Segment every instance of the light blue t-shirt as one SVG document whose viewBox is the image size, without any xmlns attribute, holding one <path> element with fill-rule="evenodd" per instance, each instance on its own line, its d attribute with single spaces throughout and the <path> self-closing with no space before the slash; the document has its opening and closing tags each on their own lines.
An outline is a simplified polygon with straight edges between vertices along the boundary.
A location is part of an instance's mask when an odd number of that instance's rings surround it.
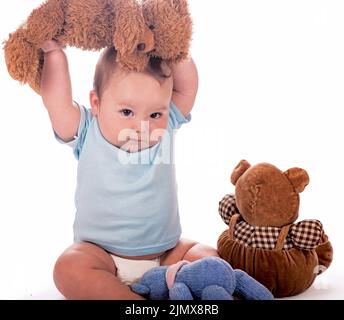
<svg viewBox="0 0 344 320">
<path fill-rule="evenodd" d="M 77 136 L 73 141 L 65 143 L 55 134 L 58 141 L 72 147 L 75 156 L 78 160 L 77 185 L 75 197 L 76 213 L 74 224 L 74 238 L 76 242 L 85 241 L 95 243 L 111 253 L 130 256 L 154 254 L 173 248 L 177 243 L 181 234 L 181 227 L 178 206 L 174 159 L 174 132 L 184 123 L 190 121 L 190 115 L 186 119 L 171 101 L 170 108 L 168 126 L 164 136 L 159 143 L 150 148 L 133 153 L 129 153 L 111 144 L 103 137 L 98 124 L 97 118 L 92 116 L 91 110 L 79 105 L 81 116 Z"/>
</svg>

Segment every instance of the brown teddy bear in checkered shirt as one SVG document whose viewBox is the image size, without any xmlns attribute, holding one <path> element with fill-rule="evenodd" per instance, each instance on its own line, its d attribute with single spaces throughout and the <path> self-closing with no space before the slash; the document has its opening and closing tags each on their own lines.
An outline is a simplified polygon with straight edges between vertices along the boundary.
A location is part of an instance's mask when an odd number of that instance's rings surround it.
<svg viewBox="0 0 344 320">
<path fill-rule="evenodd" d="M 298 217 L 299 205 L 299 195 L 309 183 L 309 178 L 307 172 L 300 168 L 292 168 L 284 172 L 269 163 L 261 163 L 252 167 L 246 160 L 241 160 L 234 170 L 231 176 L 231 181 L 235 187 L 235 194 L 226 195 L 219 203 L 219 212 L 222 218 L 229 228 L 220 235 L 217 246 L 219 255 L 235 268 L 242 269 L 264 285 L 277 297 L 283 297 L 299 294 L 308 288 L 313 282 L 316 276 L 328 268 L 332 261 L 333 250 L 327 236 L 324 232 L 321 222 L 317 220 L 304 220 L 294 223 Z"/>
</svg>

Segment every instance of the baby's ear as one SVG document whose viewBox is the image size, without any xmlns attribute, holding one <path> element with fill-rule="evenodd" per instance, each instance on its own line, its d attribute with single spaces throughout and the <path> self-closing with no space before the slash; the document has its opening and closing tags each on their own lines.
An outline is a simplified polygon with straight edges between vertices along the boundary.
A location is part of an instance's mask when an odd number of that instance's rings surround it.
<svg viewBox="0 0 344 320">
<path fill-rule="evenodd" d="M 301 193 L 309 183 L 309 177 L 307 172 L 303 169 L 294 167 L 290 169 L 285 172 L 284 173 L 291 183 L 293 185 L 294 189 L 297 193 Z"/>
<path fill-rule="evenodd" d="M 241 160 L 237 166 L 234 169 L 231 175 L 231 181 L 233 185 L 237 185 L 236 184 L 238 180 L 251 166 L 248 161 L 244 160 Z"/>
<path fill-rule="evenodd" d="M 135 283 L 130 286 L 131 290 L 140 295 L 148 295 L 150 292 L 150 288 L 142 284 L 138 283 Z"/>
</svg>

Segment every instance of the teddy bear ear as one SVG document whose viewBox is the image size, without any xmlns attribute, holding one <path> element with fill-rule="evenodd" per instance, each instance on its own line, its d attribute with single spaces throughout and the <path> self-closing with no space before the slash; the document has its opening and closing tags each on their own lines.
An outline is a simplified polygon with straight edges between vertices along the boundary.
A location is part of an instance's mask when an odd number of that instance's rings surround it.
<svg viewBox="0 0 344 320">
<path fill-rule="evenodd" d="M 284 173 L 291 183 L 297 193 L 301 193 L 309 183 L 309 178 L 308 174 L 304 169 L 298 168 L 295 167 L 290 169 L 285 172 Z"/>
<path fill-rule="evenodd" d="M 237 185 L 236 184 L 238 180 L 251 166 L 248 161 L 244 160 L 241 160 L 237 166 L 234 169 L 231 175 L 231 181 L 233 185 Z"/>
<path fill-rule="evenodd" d="M 175 10 L 181 14 L 187 14 L 188 12 L 188 2 L 185 0 L 168 0 L 171 4 Z"/>
</svg>

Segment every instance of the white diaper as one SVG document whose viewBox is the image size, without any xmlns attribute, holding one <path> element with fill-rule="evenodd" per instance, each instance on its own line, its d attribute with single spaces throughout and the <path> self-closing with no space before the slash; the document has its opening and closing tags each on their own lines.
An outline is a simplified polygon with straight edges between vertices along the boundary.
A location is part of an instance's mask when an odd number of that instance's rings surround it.
<svg viewBox="0 0 344 320">
<path fill-rule="evenodd" d="M 140 260 L 128 259 L 117 256 L 111 254 L 117 269 L 117 276 L 124 284 L 130 285 L 134 283 L 139 281 L 144 273 L 152 268 L 160 266 L 160 257 L 154 259 L 148 260 Z"/>
</svg>

